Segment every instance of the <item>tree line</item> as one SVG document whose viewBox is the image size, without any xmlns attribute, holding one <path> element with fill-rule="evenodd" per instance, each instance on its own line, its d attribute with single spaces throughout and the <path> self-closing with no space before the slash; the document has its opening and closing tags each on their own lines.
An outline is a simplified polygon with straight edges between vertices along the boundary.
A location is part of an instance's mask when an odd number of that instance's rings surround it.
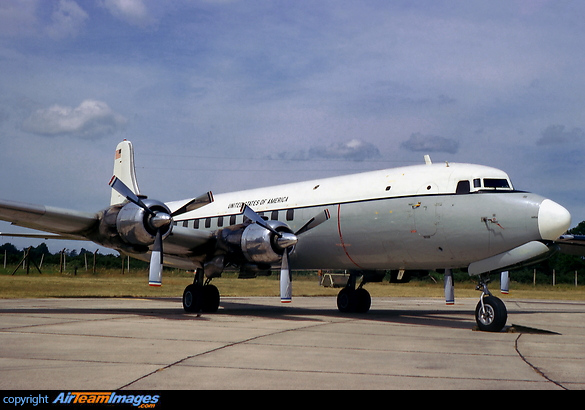
<svg viewBox="0 0 585 410">
<path fill-rule="evenodd" d="M 20 250 L 10 243 L 6 243 L 0 246 L 0 260 L 5 261 L 6 265 L 14 266 L 21 262 L 27 250 L 33 263 L 46 265 L 61 266 L 65 260 L 68 270 L 77 268 L 84 269 L 89 265 L 90 270 L 94 265 L 100 269 L 120 269 L 124 261 L 124 268 L 137 269 L 148 269 L 148 262 L 140 261 L 132 258 L 128 259 L 116 254 L 102 254 L 98 252 L 92 252 L 83 248 L 79 251 L 66 249 L 52 254 L 45 242 L 37 246 Z M 551 283 L 550 278 L 555 271 L 555 283 L 574 283 L 575 277 L 575 272 L 579 272 L 580 276 L 585 284 L 585 257 L 558 253 L 542 262 L 529 267 L 512 271 L 511 276 L 512 280 L 522 283 L 532 283 L 536 271 L 537 283 Z M 568 231 L 568 234 L 579 235 L 585 235 L 585 220 L 576 227 Z M 462 278 L 466 275 L 460 274 L 456 277 Z"/>
<path fill-rule="evenodd" d="M 122 264 L 122 256 L 114 254 L 101 254 L 99 251 L 93 252 L 83 248 L 79 251 L 75 250 L 63 249 L 62 251 L 51 253 L 47 245 L 43 242 L 39 246 L 26 248 L 20 250 L 10 243 L 6 243 L 0 246 L 0 259 L 6 265 L 14 266 L 21 263 L 27 251 L 32 264 L 54 267 L 63 265 L 67 266 L 67 270 L 91 268 L 95 265 L 101 269 L 119 269 Z M 130 257 L 129 263 L 126 257 L 123 262 L 132 269 L 147 269 L 149 263 L 131 258 Z"/>
</svg>

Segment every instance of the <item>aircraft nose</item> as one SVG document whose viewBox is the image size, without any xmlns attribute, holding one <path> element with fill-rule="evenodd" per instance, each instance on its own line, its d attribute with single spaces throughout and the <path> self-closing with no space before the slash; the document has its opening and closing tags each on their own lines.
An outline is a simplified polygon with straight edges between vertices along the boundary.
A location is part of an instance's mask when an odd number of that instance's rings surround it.
<svg viewBox="0 0 585 410">
<path fill-rule="evenodd" d="M 538 224 L 540 235 L 543 240 L 555 240 L 569 229 L 571 222 L 571 216 L 567 209 L 553 201 L 546 198 L 540 205 L 538 215 Z"/>
</svg>

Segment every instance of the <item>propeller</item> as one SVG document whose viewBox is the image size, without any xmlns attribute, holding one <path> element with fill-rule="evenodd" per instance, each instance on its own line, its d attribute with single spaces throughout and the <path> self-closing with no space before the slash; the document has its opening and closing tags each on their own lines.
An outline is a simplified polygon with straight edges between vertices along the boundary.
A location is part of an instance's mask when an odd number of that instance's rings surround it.
<svg viewBox="0 0 585 410">
<path fill-rule="evenodd" d="M 444 288 L 446 305 L 454 305 L 454 286 L 452 270 L 450 269 L 446 269 L 444 275 Z"/>
<path fill-rule="evenodd" d="M 211 192 L 206 193 L 187 202 L 181 207 L 170 214 L 163 211 L 154 211 L 147 206 L 124 182 L 114 175 L 109 183 L 110 186 L 129 201 L 141 207 L 149 216 L 148 223 L 152 229 L 156 231 L 154 243 L 151 253 L 151 257 L 149 269 L 149 286 L 162 286 L 163 258 L 163 234 L 173 222 L 173 217 L 199 208 L 213 202 L 213 196 Z"/>
<path fill-rule="evenodd" d="M 144 203 L 124 182 L 114 175 L 111 179 L 109 183 L 110 187 L 117 191 L 121 195 L 131 202 L 132 202 L 139 206 L 152 216 L 154 215 L 154 212 L 147 207 Z"/>
<path fill-rule="evenodd" d="M 289 250 L 285 249 L 282 257 L 280 279 L 280 283 L 281 303 L 292 303 L 292 279 L 291 274 L 289 268 L 288 256 Z"/>
<path fill-rule="evenodd" d="M 273 228 L 258 214 L 245 204 L 243 204 L 241 211 L 245 216 L 254 222 L 268 230 L 276 236 L 276 245 L 283 250 L 281 264 L 280 281 L 281 303 L 290 303 L 292 300 L 292 279 L 289 264 L 289 253 L 294 245 L 298 242 L 299 236 L 321 224 L 331 218 L 328 208 L 319 213 L 294 233 L 277 231 Z"/>
</svg>

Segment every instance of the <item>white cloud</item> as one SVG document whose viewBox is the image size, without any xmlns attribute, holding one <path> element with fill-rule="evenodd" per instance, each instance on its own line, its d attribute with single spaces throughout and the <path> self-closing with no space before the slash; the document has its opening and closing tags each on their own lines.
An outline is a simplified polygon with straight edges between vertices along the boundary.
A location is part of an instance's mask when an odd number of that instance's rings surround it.
<svg viewBox="0 0 585 410">
<path fill-rule="evenodd" d="M 409 139 L 401 143 L 401 147 L 407 150 L 419 152 L 445 152 L 455 154 L 459 148 L 459 143 L 455 140 L 438 136 L 431 136 L 423 135 L 420 133 L 413 133 Z"/>
<path fill-rule="evenodd" d="M 379 157 L 381 156 L 378 148 L 373 144 L 356 139 L 349 140 L 351 141 L 340 143 L 333 143 L 327 146 L 322 145 L 314 146 L 308 149 L 295 152 L 283 152 L 277 155 L 279 159 L 292 160 L 327 159 L 340 159 L 356 161 L 362 161 Z"/>
<path fill-rule="evenodd" d="M 58 105 L 54 105 L 44 109 L 40 109 L 36 111 L 23 122 L 22 129 L 27 132 L 47 136 L 66 135 L 70 135 L 88 139 L 97 138 L 120 131 L 125 128 L 127 121 L 124 117 L 114 112 L 106 103 L 94 100 L 85 100 L 79 106 L 75 108 Z"/>
<path fill-rule="evenodd" d="M 140 27 L 145 27 L 150 26 L 156 23 L 156 19 L 150 14 L 143 0 L 103 0 L 101 4 L 115 17 L 132 25 Z"/>
<path fill-rule="evenodd" d="M 89 16 L 74 0 L 60 0 L 52 14 L 51 18 L 52 24 L 47 29 L 48 35 L 54 39 L 59 39 L 76 36 L 82 28 Z"/>
</svg>

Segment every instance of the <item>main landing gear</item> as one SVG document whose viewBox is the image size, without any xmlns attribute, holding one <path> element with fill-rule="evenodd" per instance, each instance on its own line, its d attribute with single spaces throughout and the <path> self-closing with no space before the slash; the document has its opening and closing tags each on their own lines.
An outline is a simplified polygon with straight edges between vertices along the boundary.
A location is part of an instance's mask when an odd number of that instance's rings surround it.
<svg viewBox="0 0 585 410">
<path fill-rule="evenodd" d="M 184 291 L 182 301 L 185 312 L 192 313 L 197 313 L 201 312 L 208 313 L 213 313 L 218 311 L 220 300 L 220 293 L 216 286 L 210 284 L 210 279 L 203 280 L 203 271 L 199 268 L 195 274 L 194 283 L 187 286 Z"/>
<path fill-rule="evenodd" d="M 364 278 L 357 288 L 356 287 L 357 276 L 359 276 L 357 273 L 351 272 L 347 285 L 339 293 L 337 297 L 337 305 L 340 312 L 347 313 L 367 313 L 371 306 L 371 297 L 369 293 L 363 286 L 366 282 Z"/>
<path fill-rule="evenodd" d="M 479 330 L 493 332 L 500 332 L 506 324 L 507 320 L 507 309 L 502 300 L 492 295 L 488 288 L 488 284 L 490 280 L 488 275 L 481 275 L 476 289 L 481 291 L 482 294 L 475 310 L 475 316 L 477 325 Z"/>
</svg>

